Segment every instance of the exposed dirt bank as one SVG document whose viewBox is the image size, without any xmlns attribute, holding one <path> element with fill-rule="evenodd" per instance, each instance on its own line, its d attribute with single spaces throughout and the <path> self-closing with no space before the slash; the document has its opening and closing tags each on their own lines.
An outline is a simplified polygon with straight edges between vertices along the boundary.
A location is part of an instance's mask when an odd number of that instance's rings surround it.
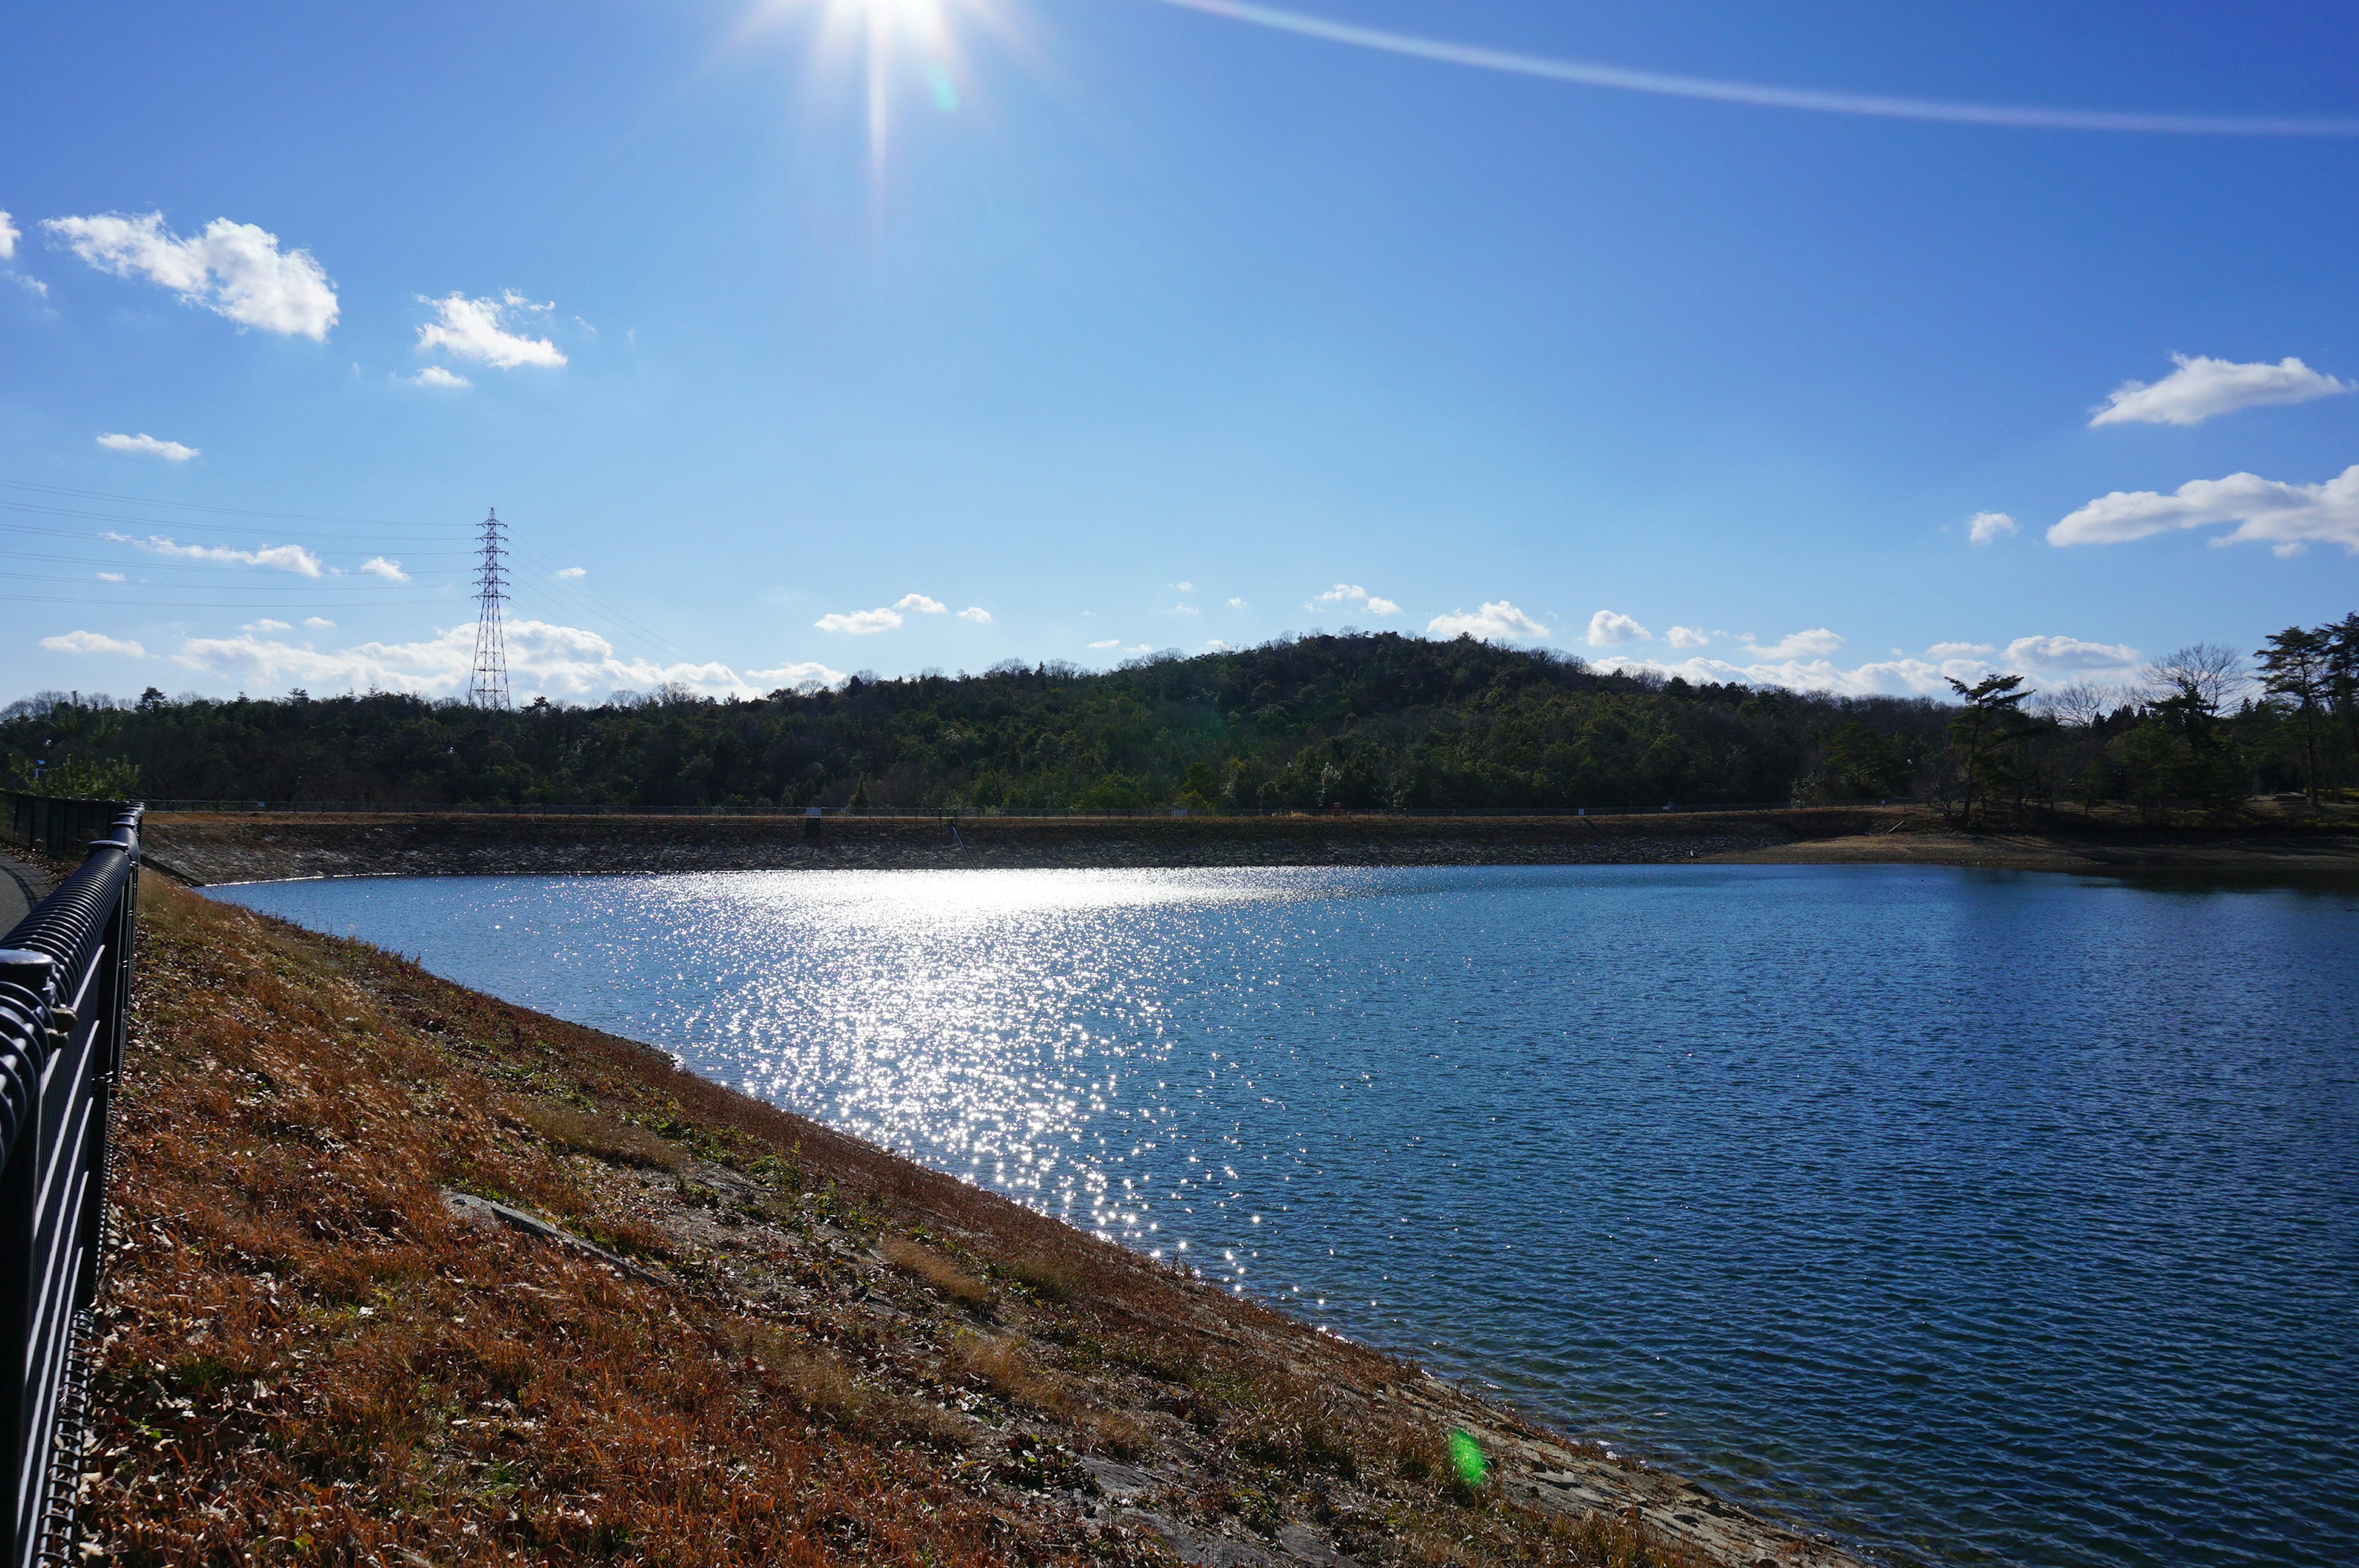
<svg viewBox="0 0 2359 1568">
<path fill-rule="evenodd" d="M 2359 874 L 2359 833 L 2288 829 L 2203 828 L 2144 831 L 2109 827 L 2083 832 L 2066 827 L 2042 832 L 1959 833 L 1931 822 L 1911 821 L 1895 830 L 1751 848 L 1712 857 L 1722 863 L 1787 864 L 1922 864 L 2104 874 L 2174 874 L 2298 879 Z"/>
<path fill-rule="evenodd" d="M 1599 816 L 1414 818 L 1352 816 L 969 819 L 826 819 L 815 839 L 799 817 L 413 816 L 383 816 L 156 815 L 144 828 L 149 860 L 197 884 L 325 875 L 640 872 L 788 869 L 1519 864 L 1678 861 L 1870 831 L 1895 815 L 1875 810 L 1825 810 Z"/>
<path fill-rule="evenodd" d="M 104 1556 L 119 1562 L 874 1563 L 1578 1564 L 1588 1568 L 1832 1567 L 1853 1560 L 1672 1477 L 1569 1440 L 1380 1356 L 863 1143 L 686 1075 L 647 1048 L 448 985 L 386 954 L 216 904 L 157 879 L 142 898 L 142 973 L 121 1114 L 114 1273 L 103 1300 L 85 1505 Z"/>
</svg>

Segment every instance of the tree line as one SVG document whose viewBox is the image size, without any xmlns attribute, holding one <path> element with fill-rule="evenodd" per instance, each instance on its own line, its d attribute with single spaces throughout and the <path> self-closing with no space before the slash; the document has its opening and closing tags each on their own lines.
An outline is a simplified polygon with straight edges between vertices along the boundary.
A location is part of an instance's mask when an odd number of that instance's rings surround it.
<svg viewBox="0 0 2359 1568">
<path fill-rule="evenodd" d="M 105 797 L 592 806 L 666 811 L 825 806 L 1029 809 L 1185 808 L 1195 811 L 1701 806 L 1921 797 L 1970 817 L 2099 806 L 2232 812 L 2256 793 L 2300 790 L 2319 801 L 2359 778 L 2359 614 L 2329 627 L 2278 633 L 2256 654 L 2199 644 L 2155 663 L 2134 688 L 2072 687 L 2034 697 L 2021 676 L 1953 684 L 1958 700 L 1829 695 L 1596 669 L 1556 653 L 1373 633 L 1311 636 L 1193 657 L 1160 654 L 1095 673 L 1060 663 L 1006 664 L 980 675 L 855 677 L 839 688 L 716 701 L 677 687 L 583 706 L 542 701 L 509 713 L 392 693 L 227 699 L 45 693 L 0 709 L 0 757 L 16 787 Z"/>
</svg>

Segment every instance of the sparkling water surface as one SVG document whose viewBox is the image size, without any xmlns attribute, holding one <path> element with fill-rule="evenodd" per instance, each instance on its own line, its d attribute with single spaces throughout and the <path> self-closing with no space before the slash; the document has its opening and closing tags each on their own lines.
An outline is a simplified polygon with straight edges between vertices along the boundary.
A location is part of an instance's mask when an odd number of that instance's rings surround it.
<svg viewBox="0 0 2359 1568">
<path fill-rule="evenodd" d="M 2053 875 L 1893 867 L 1591 867 L 1515 869 L 762 872 L 616 878 L 376 879 L 238 885 L 218 896 L 410 954 L 455 981 L 678 1052 L 692 1068 L 1492 1390 L 1897 1563 L 2187 1565 L 2359 1562 L 2359 892 L 2147 887 Z"/>
</svg>

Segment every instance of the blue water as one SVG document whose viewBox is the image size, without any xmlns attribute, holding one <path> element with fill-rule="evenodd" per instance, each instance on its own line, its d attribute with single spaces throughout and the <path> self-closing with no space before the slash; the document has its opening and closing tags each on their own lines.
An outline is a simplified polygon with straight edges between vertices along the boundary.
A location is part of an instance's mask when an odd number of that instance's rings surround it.
<svg viewBox="0 0 2359 1568">
<path fill-rule="evenodd" d="M 2147 888 L 2060 876 L 1908 868 L 1593 868 L 1384 871 L 849 872 L 314 881 L 220 889 L 222 897 L 412 954 L 454 980 L 677 1051 L 697 1069 L 1512 1397 L 1894 1562 L 2155 1565 L 2350 1563 L 2359 1550 L 2359 893 Z"/>
</svg>

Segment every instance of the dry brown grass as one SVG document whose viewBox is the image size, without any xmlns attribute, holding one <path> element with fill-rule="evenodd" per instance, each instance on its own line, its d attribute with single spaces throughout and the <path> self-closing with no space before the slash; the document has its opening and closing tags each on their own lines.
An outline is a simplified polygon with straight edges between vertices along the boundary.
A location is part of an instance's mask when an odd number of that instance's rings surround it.
<svg viewBox="0 0 2359 1568">
<path fill-rule="evenodd" d="M 906 1238 L 890 1238 L 884 1242 L 879 1252 L 893 1268 L 948 1299 L 976 1313 L 987 1312 L 994 1300 L 988 1284 L 919 1242 Z"/>
<path fill-rule="evenodd" d="M 1413 1371 L 962 1184 L 678 1071 L 658 1053 L 461 990 L 375 948 L 308 935 L 152 881 L 143 893 L 139 1001 L 119 1119 L 118 1246 L 102 1314 L 90 1520 L 105 1552 L 125 1563 L 659 1563 L 683 1564 L 1169 1563 L 1151 1532 L 1082 1509 L 1076 1454 L 1108 1454 L 1173 1478 L 1158 1505 L 1251 1541 L 1286 1519 L 1311 1519 L 1364 1563 L 1508 1560 L 1599 1568 L 1678 1568 L 1643 1530 L 1606 1519 L 1582 1534 L 1491 1489 L 1471 1494 L 1432 1467 L 1440 1410 Z M 644 1279 L 446 1208 L 444 1188 L 522 1205 L 645 1266 Z"/>
<path fill-rule="evenodd" d="M 557 1101 L 505 1096 L 494 1103 L 495 1111 L 504 1119 L 539 1136 L 556 1150 L 588 1154 L 612 1162 L 678 1171 L 687 1159 L 679 1146 L 640 1127 Z"/>
</svg>

